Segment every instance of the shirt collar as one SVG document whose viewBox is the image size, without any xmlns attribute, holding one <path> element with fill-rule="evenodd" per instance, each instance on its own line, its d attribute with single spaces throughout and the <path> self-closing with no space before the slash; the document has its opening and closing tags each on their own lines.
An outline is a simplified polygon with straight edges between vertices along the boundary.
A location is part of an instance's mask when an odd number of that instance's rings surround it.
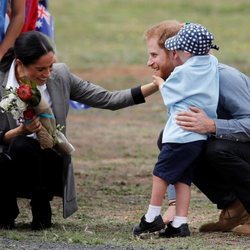
<svg viewBox="0 0 250 250">
<path fill-rule="evenodd" d="M 10 68 L 8 77 L 6 87 L 6 89 L 12 88 L 11 87 L 15 89 L 16 88 L 20 85 L 19 84 L 16 78 L 15 71 L 16 60 L 13 60 L 13 61 Z M 37 87 L 40 91 L 41 93 L 45 91 L 46 91 L 47 87 L 47 86 L 48 85 L 44 84 L 40 86 L 37 86 Z"/>
<path fill-rule="evenodd" d="M 47 90 L 47 85 L 45 84 L 41 85 L 37 85 L 37 87 L 41 93 Z"/>
<path fill-rule="evenodd" d="M 18 86 L 19 85 L 15 75 L 15 69 L 16 61 L 15 59 L 12 63 L 10 68 L 7 82 L 6 87 L 8 90 L 11 86 L 13 88 L 17 88 Z"/>
</svg>

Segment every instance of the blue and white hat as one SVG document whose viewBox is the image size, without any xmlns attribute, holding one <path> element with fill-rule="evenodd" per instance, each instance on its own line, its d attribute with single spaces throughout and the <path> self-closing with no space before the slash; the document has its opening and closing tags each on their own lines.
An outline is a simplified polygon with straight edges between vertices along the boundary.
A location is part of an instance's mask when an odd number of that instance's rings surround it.
<svg viewBox="0 0 250 250">
<path fill-rule="evenodd" d="M 189 52 L 192 54 L 197 55 L 206 55 L 209 51 L 211 48 L 219 50 L 218 46 L 212 44 L 214 37 L 206 28 L 199 24 L 189 23 L 191 24 L 186 24 L 175 36 L 170 38 L 165 41 L 165 48 L 169 50 L 181 50 Z"/>
</svg>

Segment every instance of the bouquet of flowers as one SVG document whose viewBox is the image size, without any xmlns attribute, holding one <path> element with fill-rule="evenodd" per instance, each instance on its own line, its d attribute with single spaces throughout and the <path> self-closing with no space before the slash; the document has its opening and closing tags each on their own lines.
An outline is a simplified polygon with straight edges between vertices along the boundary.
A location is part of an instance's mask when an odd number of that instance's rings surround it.
<svg viewBox="0 0 250 250">
<path fill-rule="evenodd" d="M 34 82 L 26 79 L 23 79 L 19 87 L 15 89 L 11 88 L 6 90 L 6 95 L 2 99 L 0 103 L 0 107 L 2 110 L 2 112 L 7 112 L 13 115 L 13 118 L 20 122 L 28 122 L 34 118 L 34 116 L 39 116 L 42 124 L 42 127 L 40 131 L 36 133 L 39 142 L 42 149 L 49 148 L 55 148 L 59 153 L 66 154 L 71 154 L 75 150 L 73 146 L 69 143 L 67 139 L 61 131 L 62 127 L 56 125 L 55 118 L 51 109 L 44 99 L 43 99 L 39 90 Z"/>
</svg>

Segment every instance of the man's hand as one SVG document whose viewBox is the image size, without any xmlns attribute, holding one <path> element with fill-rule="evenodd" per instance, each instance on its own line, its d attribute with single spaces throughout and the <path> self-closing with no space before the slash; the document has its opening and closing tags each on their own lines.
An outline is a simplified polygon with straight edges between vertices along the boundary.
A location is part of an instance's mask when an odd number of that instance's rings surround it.
<svg viewBox="0 0 250 250">
<path fill-rule="evenodd" d="M 210 133 L 215 133 L 216 129 L 214 121 L 207 116 L 204 111 L 196 107 L 189 107 L 190 111 L 187 111 L 179 112 L 176 117 L 176 122 L 179 126 L 185 130 L 203 134 Z"/>
</svg>

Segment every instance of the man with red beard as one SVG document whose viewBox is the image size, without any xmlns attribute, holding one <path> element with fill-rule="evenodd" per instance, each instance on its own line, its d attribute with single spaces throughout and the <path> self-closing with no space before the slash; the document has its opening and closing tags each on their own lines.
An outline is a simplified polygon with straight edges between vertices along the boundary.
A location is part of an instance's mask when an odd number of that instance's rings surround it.
<svg viewBox="0 0 250 250">
<path fill-rule="evenodd" d="M 223 64 L 219 64 L 219 101 L 217 109 L 218 119 L 211 119 L 200 109 L 196 107 L 190 107 L 190 111 L 182 112 L 177 115 L 176 120 L 178 125 L 185 130 L 201 133 L 209 135 L 203 160 L 195 170 L 193 181 L 196 186 L 222 211 L 217 222 L 208 223 L 200 227 L 200 231 L 207 232 L 222 231 L 220 232 L 232 231 L 237 234 L 250 235 L 250 157 L 249 153 L 250 149 L 250 95 L 249 97 L 250 82 L 249 77 L 240 72 L 236 69 Z M 163 47 L 166 39 L 176 35 L 183 25 L 181 22 L 168 20 L 155 25 L 145 32 L 145 38 L 149 56 L 147 65 L 154 70 L 154 74 L 164 79 L 168 78 L 175 67 L 169 59 L 169 52 Z"/>
</svg>

